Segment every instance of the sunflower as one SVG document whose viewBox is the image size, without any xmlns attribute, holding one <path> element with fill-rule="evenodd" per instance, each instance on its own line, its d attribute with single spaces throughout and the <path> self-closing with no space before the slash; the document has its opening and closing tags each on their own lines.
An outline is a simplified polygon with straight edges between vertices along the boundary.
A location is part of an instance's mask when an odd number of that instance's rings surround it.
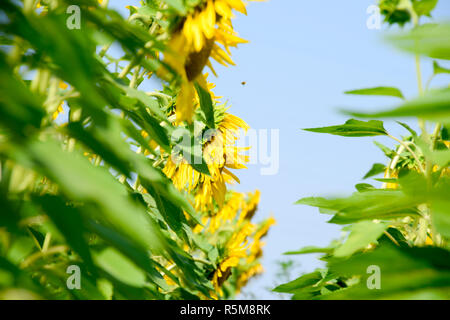
<svg viewBox="0 0 450 320">
<path fill-rule="evenodd" d="M 228 169 L 241 169 L 246 168 L 245 164 L 249 161 L 249 157 L 240 153 L 248 149 L 235 146 L 240 129 L 248 130 L 248 126 L 241 119 L 230 114 L 226 114 L 219 127 L 215 136 L 205 144 L 203 153 L 205 161 L 208 166 L 211 176 L 201 175 L 199 181 L 199 190 L 195 197 L 195 205 L 196 209 L 207 210 L 212 210 L 213 206 L 212 199 L 214 199 L 221 209 L 225 200 L 226 188 L 226 183 L 232 184 L 241 181 Z"/>
<path fill-rule="evenodd" d="M 248 242 L 247 238 L 251 235 L 254 230 L 255 226 L 249 222 L 245 225 L 236 233 L 235 232 L 227 243 L 225 249 L 225 256 L 219 264 L 217 268 L 214 273 L 212 281 L 215 288 L 217 292 L 220 292 L 220 288 L 222 285 L 228 278 L 231 274 L 231 268 L 236 267 L 239 263 L 241 258 L 245 258 L 247 255 Z"/>
<path fill-rule="evenodd" d="M 250 279 L 264 272 L 264 268 L 263 267 L 260 263 L 255 264 L 244 271 L 239 275 L 236 286 L 236 294 L 239 294 L 241 289 L 242 288 L 247 284 Z"/>
<path fill-rule="evenodd" d="M 216 232 L 223 224 L 234 219 L 243 206 L 245 202 L 243 193 L 232 192 L 230 198 L 222 208 L 218 212 L 216 215 L 212 216 L 210 222 L 208 230 L 212 233 Z"/>
<path fill-rule="evenodd" d="M 253 194 L 249 193 L 249 201 L 245 203 L 243 205 L 239 220 L 240 222 L 246 219 L 249 220 L 252 218 L 256 211 L 260 200 L 260 191 L 256 190 Z"/>
<path fill-rule="evenodd" d="M 194 206 L 196 210 L 207 211 L 213 211 L 214 207 L 213 198 L 220 209 L 223 206 L 227 189 L 225 184 L 240 183 L 239 179 L 229 169 L 241 169 L 246 168 L 245 163 L 249 162 L 249 157 L 241 153 L 249 148 L 238 147 L 235 145 L 238 139 L 239 131 L 249 129 L 248 125 L 241 119 L 228 113 L 224 113 L 215 134 L 208 138 L 203 147 L 203 157 L 209 169 L 210 175 L 206 175 L 198 172 L 182 157 L 175 158 L 175 156 L 169 157 L 163 171 L 173 182 L 176 188 L 180 190 L 184 190 L 189 192 L 194 191 L 195 202 Z"/>
<path fill-rule="evenodd" d="M 262 248 L 265 244 L 260 240 L 265 236 L 266 236 L 268 232 L 272 225 L 273 225 L 277 222 L 276 221 L 273 217 L 269 217 L 265 222 L 264 221 L 261 227 L 257 230 L 253 236 L 253 241 L 249 249 L 250 249 L 250 254 L 247 259 L 248 263 L 250 263 L 261 257 L 262 253 Z"/>
<path fill-rule="evenodd" d="M 63 113 L 64 111 L 63 107 L 64 101 L 61 101 L 57 108 L 52 114 L 52 120 L 56 120 L 58 118 L 59 114 Z M 61 81 L 59 83 L 59 88 L 63 90 L 65 90 L 69 87 L 68 86 L 65 82 Z"/>
<path fill-rule="evenodd" d="M 231 55 L 230 48 L 247 41 L 239 37 L 233 28 L 231 21 L 234 17 L 233 10 L 246 14 L 245 3 L 241 0 L 207 0 L 200 3 L 186 16 L 171 37 L 164 55 L 164 60 L 181 77 L 181 84 L 176 103 L 177 122 L 186 121 L 190 122 L 194 113 L 195 106 L 193 102 L 195 95 L 194 81 L 206 89 L 207 87 L 206 80 L 201 73 L 206 64 L 216 76 L 217 75 L 209 59 L 210 57 L 222 65 L 234 65 Z"/>
<path fill-rule="evenodd" d="M 240 0 L 209 0 L 196 8 L 193 13 L 187 16 L 182 28 L 181 32 L 186 41 L 186 45 L 191 48 L 189 53 L 188 62 L 194 63 L 195 58 L 201 55 L 203 65 L 187 65 L 188 74 L 191 74 L 192 78 L 202 69 L 205 64 L 215 73 L 210 62 L 208 60 L 209 56 L 219 63 L 226 66 L 235 64 L 231 58 L 230 47 L 237 47 L 238 44 L 248 42 L 239 37 L 233 28 L 231 20 L 234 18 L 233 10 L 246 14 L 245 4 Z"/>
</svg>

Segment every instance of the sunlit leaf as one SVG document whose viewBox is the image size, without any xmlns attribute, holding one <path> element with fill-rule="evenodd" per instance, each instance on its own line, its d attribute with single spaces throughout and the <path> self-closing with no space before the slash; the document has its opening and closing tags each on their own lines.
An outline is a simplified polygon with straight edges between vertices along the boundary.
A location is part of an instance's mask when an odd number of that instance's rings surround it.
<svg viewBox="0 0 450 320">
<path fill-rule="evenodd" d="M 311 132 L 322 133 L 326 133 L 330 134 L 343 136 L 348 137 L 363 137 L 370 136 L 387 135 L 382 122 L 377 120 L 371 120 L 367 122 L 351 119 L 342 125 L 332 126 L 319 128 L 315 128 L 303 129 Z"/>
<path fill-rule="evenodd" d="M 403 99 L 404 97 L 402 93 L 399 89 L 392 87 L 375 87 L 373 88 L 361 89 L 348 91 L 344 92 L 347 94 L 356 95 L 368 95 L 385 96 L 389 96 L 401 98 Z"/>
</svg>

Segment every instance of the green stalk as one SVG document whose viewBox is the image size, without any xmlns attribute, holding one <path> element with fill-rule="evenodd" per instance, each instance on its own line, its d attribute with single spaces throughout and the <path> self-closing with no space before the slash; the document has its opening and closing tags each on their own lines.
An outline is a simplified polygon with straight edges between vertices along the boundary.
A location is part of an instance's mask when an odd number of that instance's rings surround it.
<svg viewBox="0 0 450 320">
<path fill-rule="evenodd" d="M 112 44 L 112 42 L 103 46 L 99 53 L 99 57 L 103 58 L 105 55 L 107 51 L 108 51 Z"/>
<path fill-rule="evenodd" d="M 134 70 L 129 86 L 132 88 L 136 88 L 138 83 L 139 71 L 140 71 L 140 67 L 139 65 L 135 67 Z"/>
<path fill-rule="evenodd" d="M 418 91 L 420 96 L 423 96 L 424 92 L 423 87 L 423 82 L 422 77 L 421 66 L 420 55 L 416 53 L 415 56 L 415 64 L 417 80 L 418 87 Z M 413 22 L 413 24 L 415 28 L 419 26 L 419 18 L 417 14 L 414 10 L 411 1 L 409 1 L 408 11 L 410 12 Z M 425 140 L 428 140 L 428 133 L 426 129 L 426 123 L 424 119 L 419 118 L 419 120 L 418 118 L 420 129 L 421 127 L 422 134 Z M 417 39 L 416 41 L 416 47 L 417 45 Z"/>
<path fill-rule="evenodd" d="M 442 124 L 438 122 L 435 127 L 434 131 L 432 135 L 432 149 L 433 151 L 436 147 L 436 144 L 439 137 L 440 132 L 442 127 Z"/>
<path fill-rule="evenodd" d="M 387 136 L 392 139 L 396 141 L 401 144 L 404 148 L 408 150 L 414 158 L 418 165 L 420 170 L 421 170 L 425 175 L 426 171 L 416 153 L 410 148 L 408 144 L 392 135 L 388 134 Z"/>
<path fill-rule="evenodd" d="M 427 217 L 429 216 L 429 209 L 428 205 L 425 204 L 421 206 L 420 205 L 419 209 L 422 213 L 422 217 L 419 219 L 418 224 L 418 228 L 416 231 L 417 235 L 415 240 L 414 243 L 416 246 L 422 246 L 425 244 L 427 237 L 428 231 L 428 227 L 429 225 Z"/>
</svg>

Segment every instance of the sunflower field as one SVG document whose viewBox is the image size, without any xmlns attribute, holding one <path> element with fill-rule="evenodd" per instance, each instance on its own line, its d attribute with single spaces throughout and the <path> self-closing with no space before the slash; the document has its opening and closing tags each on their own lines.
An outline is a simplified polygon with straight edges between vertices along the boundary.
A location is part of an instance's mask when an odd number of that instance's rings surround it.
<svg viewBox="0 0 450 320">
<path fill-rule="evenodd" d="M 215 75 L 211 60 L 227 66 L 234 65 L 229 49 L 245 42 L 233 28 L 232 21 L 236 14 L 246 14 L 246 8 L 242 0 L 142 1 L 140 6 L 127 6 L 129 15 L 127 19 L 108 7 L 108 1 L 6 0 L 1 3 L 2 19 L 1 23 L 0 80 L 0 163 L 1 167 L 0 186 L 0 299 L 216 299 L 234 297 L 249 279 L 261 272 L 262 239 L 274 222 L 272 218 L 259 223 L 252 223 L 260 197 L 259 191 L 244 193 L 227 190 L 227 186 L 240 181 L 233 171 L 246 168 L 245 148 L 235 146 L 240 132 L 249 128 L 246 122 L 230 113 L 230 106 L 213 93 L 214 84 L 208 82 L 205 67 Z M 140 87 L 155 77 L 164 85 L 162 90 L 147 92 Z M 71 270 L 81 271 L 82 286 L 71 291 L 78 281 L 68 279 Z"/>
</svg>

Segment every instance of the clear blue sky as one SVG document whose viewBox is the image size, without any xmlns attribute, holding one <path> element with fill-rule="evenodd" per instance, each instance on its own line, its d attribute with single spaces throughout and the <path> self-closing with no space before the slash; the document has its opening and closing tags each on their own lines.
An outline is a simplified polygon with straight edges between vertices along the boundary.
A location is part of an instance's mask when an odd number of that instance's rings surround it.
<svg viewBox="0 0 450 320">
<path fill-rule="evenodd" d="M 340 236 L 339 228 L 326 223 L 327 216 L 320 215 L 316 209 L 292 204 L 301 197 L 350 193 L 374 162 L 385 162 L 384 156 L 373 144 L 371 138 L 346 138 L 305 132 L 300 129 L 341 123 L 348 119 L 337 112 L 338 107 L 351 107 L 358 110 L 370 110 L 391 106 L 398 102 L 394 99 L 347 96 L 342 93 L 346 90 L 378 86 L 398 86 L 407 97 L 415 97 L 417 90 L 414 62 L 411 56 L 398 51 L 383 41 L 384 30 L 369 30 L 366 26 L 367 15 L 366 10 L 375 0 L 339 1 L 273 0 L 268 2 L 252 3 L 248 6 L 248 16 L 239 15 L 234 24 L 235 28 L 243 38 L 250 40 L 249 44 L 242 45 L 232 53 L 237 66 L 229 68 L 217 68 L 219 79 L 209 78 L 217 84 L 215 93 L 228 99 L 232 106 L 229 112 L 246 120 L 251 127 L 257 129 L 280 129 L 280 169 L 278 174 L 273 176 L 260 176 L 260 165 L 251 165 L 248 170 L 237 171 L 242 183 L 235 188 L 240 191 L 261 190 L 262 196 L 256 219 L 261 219 L 273 213 L 278 223 L 265 239 L 266 243 L 263 261 L 266 273 L 251 282 L 244 292 L 243 298 L 250 298 L 245 292 L 251 292 L 258 298 L 277 298 L 264 288 L 274 286 L 274 277 L 278 270 L 276 261 L 289 259 L 281 253 L 310 245 L 326 246 L 331 240 Z M 294 276 L 299 276 L 301 272 L 308 272 L 321 265 L 313 254 L 295 258 L 298 264 Z M 450 1 L 441 0 L 433 16 L 437 20 L 450 20 Z M 388 121 L 386 128 L 398 136 L 404 132 Z M 424 78 L 429 77 L 431 65 L 430 61 L 423 61 Z M 116 7 L 139 1 L 112 0 L 111 4 Z M 443 76 L 435 81 L 434 85 L 449 84 Z M 386 139 L 377 139 L 382 143 L 393 145 Z"/>
</svg>

